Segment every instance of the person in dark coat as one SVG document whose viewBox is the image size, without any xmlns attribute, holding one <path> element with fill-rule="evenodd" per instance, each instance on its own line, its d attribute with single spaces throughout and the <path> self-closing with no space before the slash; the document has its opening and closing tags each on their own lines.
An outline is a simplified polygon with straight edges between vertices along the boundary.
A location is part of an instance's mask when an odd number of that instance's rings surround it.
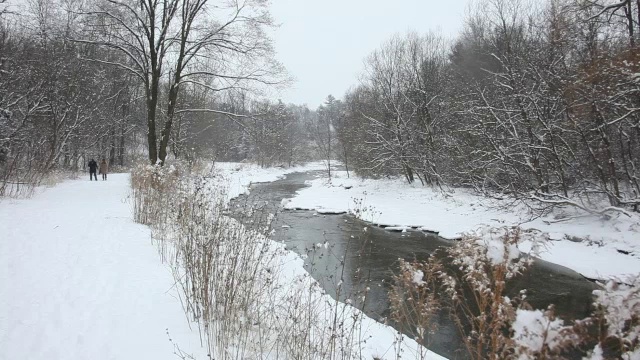
<svg viewBox="0 0 640 360">
<path fill-rule="evenodd" d="M 97 173 L 98 165 L 94 159 L 91 159 L 88 164 L 90 175 L 90 181 L 93 180 L 94 177 L 97 182 Z"/>
<path fill-rule="evenodd" d="M 105 159 L 103 158 L 99 166 L 99 172 L 102 176 L 103 181 L 104 180 L 107 180 L 108 165 Z"/>
</svg>

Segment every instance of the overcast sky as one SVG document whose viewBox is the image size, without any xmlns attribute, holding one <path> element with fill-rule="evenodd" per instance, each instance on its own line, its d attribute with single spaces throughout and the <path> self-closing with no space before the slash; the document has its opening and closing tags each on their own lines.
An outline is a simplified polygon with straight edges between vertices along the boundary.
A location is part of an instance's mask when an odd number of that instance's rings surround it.
<svg viewBox="0 0 640 360">
<path fill-rule="evenodd" d="M 363 59 L 384 41 L 396 33 L 405 33 L 412 30 L 422 33 L 432 30 L 439 30 L 443 35 L 450 36 L 456 35 L 461 28 L 466 7 L 470 0 L 272 0 L 272 14 L 277 23 L 282 24 L 276 33 L 275 41 L 278 58 L 296 80 L 291 89 L 280 94 L 283 101 L 298 104 L 307 104 L 314 109 L 330 94 L 340 99 L 347 89 L 357 83 L 357 77 L 363 67 Z"/>
<path fill-rule="evenodd" d="M 394 34 L 403 34 L 409 31 L 424 33 L 430 30 L 439 31 L 446 36 L 454 36 L 461 29 L 465 11 L 470 0 L 271 0 L 271 11 L 276 23 L 280 24 L 274 36 L 278 59 L 296 80 L 290 89 L 276 95 L 287 103 L 306 104 L 315 109 L 330 94 L 340 99 L 350 87 L 356 84 L 358 75 L 363 69 L 363 59 Z M 26 0 L 10 0 L 9 3 L 18 4 Z"/>
</svg>

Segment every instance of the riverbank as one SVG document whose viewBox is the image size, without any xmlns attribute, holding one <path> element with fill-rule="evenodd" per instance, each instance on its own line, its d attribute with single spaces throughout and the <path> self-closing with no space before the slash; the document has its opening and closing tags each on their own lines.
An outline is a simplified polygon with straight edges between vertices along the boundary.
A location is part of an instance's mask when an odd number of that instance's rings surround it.
<svg viewBox="0 0 640 360">
<path fill-rule="evenodd" d="M 225 194 L 228 201 L 242 194 L 249 192 L 249 187 L 254 183 L 258 183 L 271 182 L 279 179 L 290 173 L 326 170 L 326 165 L 322 162 L 311 162 L 303 165 L 299 165 L 291 167 L 269 167 L 263 168 L 258 165 L 249 163 L 225 162 L 217 162 L 213 164 L 213 170 L 209 170 L 214 179 L 217 186 L 226 186 L 226 190 Z"/>
<path fill-rule="evenodd" d="M 481 231 L 487 240 L 491 240 L 492 232 L 485 229 L 506 226 L 518 226 L 532 234 L 520 246 L 520 251 L 528 253 L 534 250 L 539 258 L 574 270 L 590 279 L 608 279 L 614 277 L 623 279 L 627 276 L 640 273 L 640 214 L 611 213 L 605 217 L 584 214 L 569 208 L 559 209 L 547 216 L 533 219 L 525 207 L 508 201 L 483 198 L 463 189 L 458 189 L 446 195 L 439 191 L 416 184 L 408 184 L 401 179 L 361 179 L 353 176 L 348 179 L 345 171 L 332 171 L 332 179 L 320 177 L 309 182 L 310 187 L 300 190 L 295 197 L 283 202 L 286 209 L 308 209 L 323 213 L 333 213 L 348 212 L 363 220 L 397 230 L 412 228 L 436 232 L 442 237 L 452 239 L 473 231 Z M 568 220 L 558 222 L 561 217 Z"/>
</svg>

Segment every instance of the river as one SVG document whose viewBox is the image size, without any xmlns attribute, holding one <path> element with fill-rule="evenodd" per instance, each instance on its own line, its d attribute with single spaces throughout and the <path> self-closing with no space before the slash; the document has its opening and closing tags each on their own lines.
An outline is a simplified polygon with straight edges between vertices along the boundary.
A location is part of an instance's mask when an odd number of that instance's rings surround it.
<svg viewBox="0 0 640 360">
<path fill-rule="evenodd" d="M 392 274 L 398 270 L 398 258 L 409 260 L 426 260 L 434 251 L 444 246 L 450 246 L 451 242 L 432 234 L 419 231 L 393 232 L 365 223 L 350 215 L 323 215 L 307 210 L 282 211 L 281 200 L 295 196 L 296 191 L 305 187 L 305 181 L 319 176 L 319 172 L 290 173 L 283 179 L 272 182 L 253 184 L 249 195 L 242 195 L 232 201 L 232 206 L 244 207 L 248 204 L 253 207 L 261 207 L 266 212 L 277 214 L 273 227 L 275 232 L 271 238 L 285 243 L 287 248 L 305 256 L 305 267 L 329 294 L 342 300 L 352 299 L 366 292 L 366 300 L 360 306 L 369 317 L 381 321 L 386 321 L 395 326 L 389 319 L 389 285 Z M 543 309 L 554 303 L 557 316 L 567 320 L 584 318 L 590 314 L 592 303 L 591 293 L 597 286 L 572 270 L 536 259 L 531 268 L 523 275 L 508 284 L 512 293 L 527 288 L 527 300 L 534 308 Z M 437 331 L 428 340 L 427 346 L 432 350 L 451 359 L 465 359 L 464 353 L 458 350 L 463 346 L 456 326 L 445 313 L 436 314 Z M 326 247 L 316 245 L 327 243 Z"/>
</svg>

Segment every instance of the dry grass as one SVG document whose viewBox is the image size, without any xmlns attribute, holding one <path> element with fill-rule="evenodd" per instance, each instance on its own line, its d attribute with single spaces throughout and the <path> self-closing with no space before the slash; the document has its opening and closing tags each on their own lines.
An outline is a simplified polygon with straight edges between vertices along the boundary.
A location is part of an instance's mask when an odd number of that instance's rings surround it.
<svg viewBox="0 0 640 360">
<path fill-rule="evenodd" d="M 130 180 L 132 191 L 132 199 L 134 219 L 136 222 L 147 225 L 154 225 L 161 224 L 166 220 L 170 213 L 172 203 L 174 200 L 176 188 L 181 171 L 174 167 L 165 167 L 149 165 L 139 165 L 133 169 Z"/>
<path fill-rule="evenodd" d="M 434 333 L 438 330 L 432 317 L 441 309 L 440 299 L 433 289 L 437 288 L 439 280 L 438 275 L 442 270 L 442 264 L 435 258 L 428 262 L 408 262 L 400 258 L 400 272 L 394 275 L 389 296 L 391 313 L 391 317 L 400 327 L 402 331 L 416 339 L 419 343 L 428 345 L 429 335 Z"/>
<path fill-rule="evenodd" d="M 211 357 L 217 359 L 351 359 L 360 358 L 359 351 L 367 339 L 363 339 L 361 324 L 364 314 L 325 295 L 319 284 L 306 273 L 293 275 L 287 266 L 288 262 L 301 261 L 282 246 L 268 240 L 274 215 L 266 212 L 266 208 L 246 207 L 243 211 L 246 217 L 241 223 L 252 223 L 250 229 L 227 215 L 225 187 L 202 175 L 206 170 L 180 166 L 172 169 L 144 166 L 138 168 L 131 177 L 133 210 L 136 221 L 151 226 L 161 257 L 172 270 L 184 309 L 190 321 L 196 324 Z M 312 248 L 310 257 L 318 250 Z"/>
<path fill-rule="evenodd" d="M 37 192 L 38 187 L 52 187 L 66 180 L 73 179 L 77 179 L 84 174 L 78 171 L 66 170 L 56 170 L 46 173 L 41 173 L 34 171 L 19 174 L 14 174 L 10 177 L 0 178 L 0 198 L 4 197 L 15 198 L 30 198 Z"/>
</svg>

